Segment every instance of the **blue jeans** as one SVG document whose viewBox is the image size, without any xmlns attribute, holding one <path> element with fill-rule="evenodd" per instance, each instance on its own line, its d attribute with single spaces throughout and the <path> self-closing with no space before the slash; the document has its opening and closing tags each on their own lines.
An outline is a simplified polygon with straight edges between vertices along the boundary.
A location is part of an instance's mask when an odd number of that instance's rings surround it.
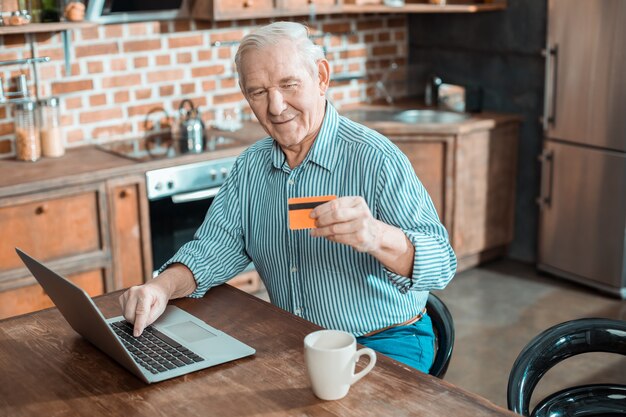
<svg viewBox="0 0 626 417">
<path fill-rule="evenodd" d="M 428 373 L 433 362 L 434 358 L 434 348 L 435 338 L 430 317 L 426 314 L 418 321 L 410 325 L 391 328 L 371 336 L 367 337 L 358 337 L 357 342 L 378 352 L 423 372 Z"/>
</svg>

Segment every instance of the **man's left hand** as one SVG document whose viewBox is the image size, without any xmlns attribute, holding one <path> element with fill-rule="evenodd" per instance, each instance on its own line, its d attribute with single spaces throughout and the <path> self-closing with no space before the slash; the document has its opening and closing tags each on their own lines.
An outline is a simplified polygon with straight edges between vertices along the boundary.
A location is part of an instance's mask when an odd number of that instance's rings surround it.
<svg viewBox="0 0 626 417">
<path fill-rule="evenodd" d="M 382 224 L 372 216 L 371 212 L 364 199 L 358 195 L 354 197 L 341 197 L 318 206 L 311 213 L 311 217 L 315 219 L 317 228 L 311 230 L 311 236 L 318 237 L 324 237 L 332 241 L 351 246 L 358 251 L 371 253 L 376 251 L 379 247 L 383 231 Z"/>
</svg>

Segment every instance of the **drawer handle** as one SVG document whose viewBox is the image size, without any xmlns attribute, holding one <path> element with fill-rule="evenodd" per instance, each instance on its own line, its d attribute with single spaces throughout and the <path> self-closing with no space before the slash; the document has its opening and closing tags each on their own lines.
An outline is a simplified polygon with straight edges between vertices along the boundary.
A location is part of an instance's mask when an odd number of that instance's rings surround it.
<svg viewBox="0 0 626 417">
<path fill-rule="evenodd" d="M 48 205 L 44 204 L 40 206 L 38 206 L 35 210 L 35 214 L 37 215 L 41 215 L 47 212 L 47 206 Z"/>
<path fill-rule="evenodd" d="M 245 0 L 243 4 L 244 8 L 249 8 L 254 6 L 254 1 L 252 0 Z"/>
<path fill-rule="evenodd" d="M 119 197 L 122 199 L 126 198 L 128 195 L 129 194 L 127 190 L 123 189 L 125 190 L 121 190 L 119 194 Z"/>
</svg>

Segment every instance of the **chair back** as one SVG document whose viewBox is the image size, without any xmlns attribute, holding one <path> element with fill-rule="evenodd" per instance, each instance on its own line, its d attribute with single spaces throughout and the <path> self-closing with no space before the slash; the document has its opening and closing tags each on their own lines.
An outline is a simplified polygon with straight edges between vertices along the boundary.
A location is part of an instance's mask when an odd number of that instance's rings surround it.
<svg viewBox="0 0 626 417">
<path fill-rule="evenodd" d="M 553 326 L 532 339 L 520 353 L 513 366 L 509 376 L 507 398 L 509 409 L 524 416 L 529 416 L 530 399 L 537 384 L 546 372 L 558 363 L 570 357 L 589 352 L 605 352 L 626 355 L 626 321 L 598 318 L 585 318 L 570 321 Z M 625 386 L 615 385 L 589 385 L 561 391 L 549 397 L 537 406 L 533 413 L 546 408 L 546 403 L 552 403 L 551 408 L 559 404 L 582 408 L 575 414 L 561 414 L 553 409 L 553 415 L 570 415 L 583 416 L 592 415 L 590 410 L 597 409 L 603 398 L 610 401 L 616 398 L 622 401 L 622 412 L 626 413 L 626 399 L 623 395 Z M 576 398 L 580 400 L 575 404 L 573 402 Z M 607 395 L 607 389 L 612 392 Z M 590 412 L 585 412 L 584 407 Z"/>
<path fill-rule="evenodd" d="M 436 340 L 436 351 L 433 364 L 430 369 L 429 374 L 437 377 L 441 379 L 445 377 L 454 347 L 455 336 L 454 323 L 451 313 L 441 299 L 440 299 L 432 293 L 429 293 L 428 299 L 426 304 L 427 312 L 432 321 Z"/>
<path fill-rule="evenodd" d="M 565 389 L 553 394 L 543 400 L 536 406 L 531 415 L 534 417 L 567 417 L 571 416 L 582 417 L 609 417 L 626 416 L 626 385 L 591 384 Z"/>
</svg>

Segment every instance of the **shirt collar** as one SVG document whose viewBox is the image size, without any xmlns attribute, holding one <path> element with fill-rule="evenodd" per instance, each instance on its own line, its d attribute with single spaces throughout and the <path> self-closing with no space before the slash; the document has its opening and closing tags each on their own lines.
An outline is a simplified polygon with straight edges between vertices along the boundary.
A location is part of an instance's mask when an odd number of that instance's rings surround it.
<svg viewBox="0 0 626 417">
<path fill-rule="evenodd" d="M 339 117 L 338 113 L 331 103 L 326 100 L 326 107 L 323 121 L 319 132 L 311 148 L 302 163 L 303 164 L 308 161 L 313 162 L 330 171 L 332 171 L 336 163 L 338 155 L 333 143 L 336 139 L 339 122 Z M 273 167 L 281 170 L 286 158 L 279 144 L 274 139 L 271 155 Z"/>
</svg>

